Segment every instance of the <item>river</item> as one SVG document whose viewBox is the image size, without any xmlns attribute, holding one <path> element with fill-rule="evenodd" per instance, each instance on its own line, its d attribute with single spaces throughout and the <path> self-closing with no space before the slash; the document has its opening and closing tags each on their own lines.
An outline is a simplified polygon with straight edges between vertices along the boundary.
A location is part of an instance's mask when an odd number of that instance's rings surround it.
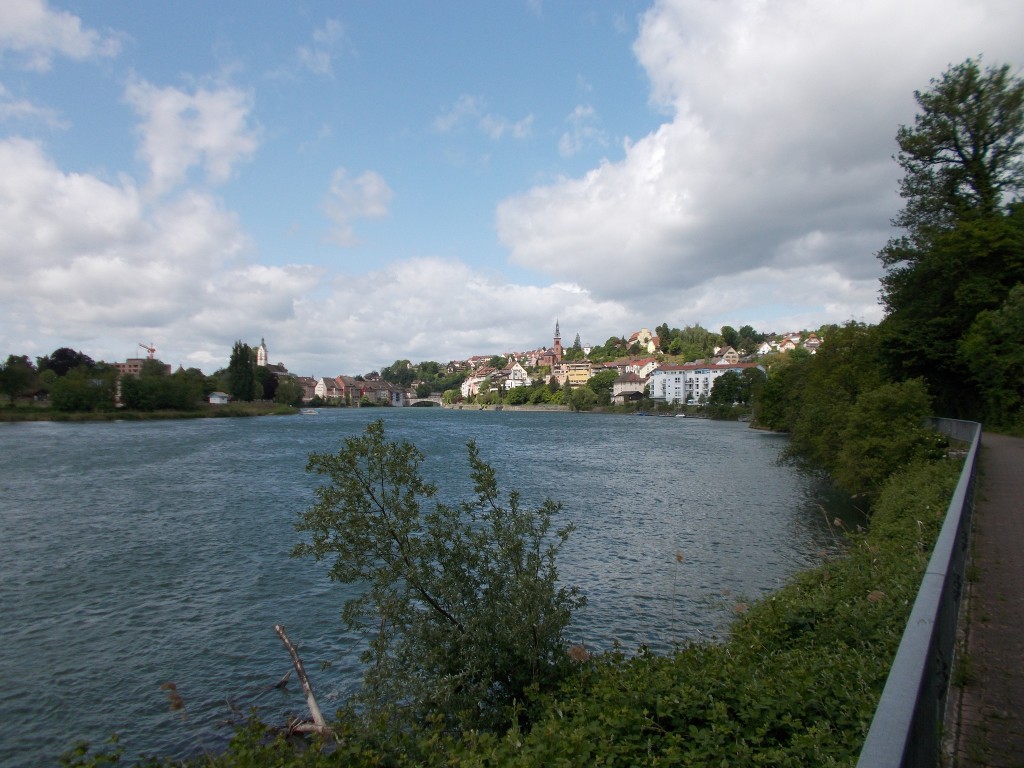
<svg viewBox="0 0 1024 768">
<path fill-rule="evenodd" d="M 327 580 L 325 564 L 291 558 L 296 516 L 311 503 L 318 478 L 304 472 L 309 452 L 335 452 L 344 437 L 360 433 L 371 419 L 384 418 L 388 437 L 413 440 L 427 456 L 423 471 L 452 499 L 469 495 L 465 442 L 474 438 L 484 459 L 496 467 L 501 490 L 519 489 L 527 502 L 561 501 L 563 519 L 577 526 L 559 561 L 560 578 L 581 588 L 590 602 L 572 626 L 571 639 L 593 650 L 647 646 L 660 653 L 685 640 L 720 637 L 737 603 L 756 598 L 812 564 L 833 544 L 822 510 L 837 502 L 822 481 L 778 460 L 786 438 L 723 421 L 594 414 L 404 409 L 324 409 L 314 416 L 94 423 L 0 424 L 0 683 L 0 767 L 49 765 L 77 739 L 99 744 L 116 731 L 128 757 L 142 753 L 181 756 L 224 746 L 233 709 L 258 706 L 268 721 L 305 710 L 297 681 L 280 691 L 272 686 L 291 666 L 272 626 L 281 622 L 297 645 L 326 712 L 358 683 L 357 638 L 346 634 L 339 619 L 347 589 Z M 173 709 L 167 684 L 172 682 L 185 706 Z"/>
</svg>

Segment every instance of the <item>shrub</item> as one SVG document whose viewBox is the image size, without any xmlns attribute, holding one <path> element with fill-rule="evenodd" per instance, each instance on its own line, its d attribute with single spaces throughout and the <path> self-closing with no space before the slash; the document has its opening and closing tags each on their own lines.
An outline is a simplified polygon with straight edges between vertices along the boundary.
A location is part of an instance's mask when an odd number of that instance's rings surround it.
<svg viewBox="0 0 1024 768">
<path fill-rule="evenodd" d="M 473 441 L 466 446 L 476 498 L 454 505 L 430 502 L 438 491 L 419 474 L 423 456 L 411 442 L 386 442 L 382 421 L 369 424 L 364 435 L 347 439 L 338 454 L 311 454 L 307 469 L 327 477 L 330 483 L 317 489 L 316 503 L 302 515 L 296 529 L 310 534 L 310 540 L 296 547 L 295 554 L 334 559 L 329 576 L 336 581 L 366 585 L 361 596 L 346 601 L 343 617 L 347 626 L 371 635 L 363 661 L 367 664 L 359 706 L 372 718 L 401 730 L 434 717 L 444 728 L 507 728 L 512 707 L 557 684 L 568 668 L 563 635 L 574 610 L 586 602 L 576 589 L 558 585 L 556 557 L 572 526 L 550 530 L 561 506 L 549 500 L 536 509 L 522 508 L 517 491 L 508 495 L 507 506 L 500 503 L 494 470 L 481 459 Z"/>
</svg>

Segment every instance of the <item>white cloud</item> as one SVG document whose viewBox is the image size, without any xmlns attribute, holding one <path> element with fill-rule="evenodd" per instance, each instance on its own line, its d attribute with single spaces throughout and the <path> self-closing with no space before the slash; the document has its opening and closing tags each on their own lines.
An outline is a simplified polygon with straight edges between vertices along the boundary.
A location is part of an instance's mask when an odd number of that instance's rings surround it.
<svg viewBox="0 0 1024 768">
<path fill-rule="evenodd" d="M 374 171 L 366 171 L 353 179 L 345 168 L 337 168 L 333 174 L 328 194 L 323 203 L 323 209 L 334 225 L 328 240 L 342 246 L 351 246 L 358 242 L 352 226 L 352 220 L 362 218 L 382 218 L 388 215 L 393 192 L 381 175 Z"/>
<path fill-rule="evenodd" d="M 0 121 L 36 122 L 41 123 L 51 129 L 65 129 L 69 126 L 60 118 L 57 112 L 49 108 L 39 106 L 28 100 L 15 98 L 4 85 L 0 82 Z"/>
<path fill-rule="evenodd" d="M 112 360 L 131 351 L 138 338 L 155 332 L 163 345 L 175 328 L 204 312 L 216 311 L 229 293 L 209 290 L 211 278 L 235 287 L 247 285 L 244 277 L 250 270 L 243 259 L 252 249 L 234 214 L 222 209 L 212 197 L 193 190 L 149 208 L 132 181 L 123 177 L 115 184 L 88 174 L 62 172 L 34 141 L 15 138 L 0 141 L 0 226 L 0 329 L 0 341 L 5 347 L 36 356 L 52 351 L 52 338 L 62 345 L 84 338 L 94 342 L 90 356 Z M 273 314 L 273 304 L 258 296 L 253 299 L 252 315 Z M 219 329 L 222 335 L 233 333 L 230 327 Z"/>
<path fill-rule="evenodd" d="M 486 114 L 481 117 L 478 124 L 483 133 L 493 140 L 501 140 L 506 134 L 517 140 L 525 139 L 530 135 L 534 119 L 532 114 L 514 122 L 502 117 Z"/>
<path fill-rule="evenodd" d="M 433 123 L 434 131 L 445 134 L 458 132 L 468 124 L 474 125 L 487 137 L 496 141 L 508 136 L 517 140 L 525 139 L 530 136 L 535 117 L 530 113 L 516 121 L 490 112 L 484 99 L 463 93 L 451 108 L 436 117 Z"/>
<path fill-rule="evenodd" d="M 658 307 L 686 323 L 689 310 L 708 317 L 712 305 L 741 308 L 736 295 L 753 274 L 760 277 L 760 301 L 778 315 L 813 311 L 819 323 L 863 314 L 878 320 L 879 310 L 872 297 L 881 270 L 874 255 L 891 234 L 889 221 L 899 207 L 893 137 L 899 124 L 913 120 L 913 89 L 923 88 L 949 65 L 985 50 L 986 60 L 1021 62 L 1016 30 L 1024 28 L 1024 6 L 1003 1 L 892 4 L 881 0 L 846 6 L 800 0 L 767 3 L 736 0 L 714 3 L 661 0 L 643 17 L 634 51 L 650 77 L 652 102 L 669 116 L 657 130 L 622 147 L 622 159 L 603 162 L 579 178 L 563 178 L 503 201 L 497 212 L 498 233 L 513 262 L 559 280 L 581 281 L 595 295 L 653 311 Z M 567 131 L 559 147 L 566 156 L 579 147 L 574 133 Z M 577 115 L 580 126 L 588 126 L 585 108 Z"/>
<path fill-rule="evenodd" d="M 345 30 L 341 22 L 334 19 L 327 19 L 323 27 L 315 30 L 312 35 L 312 44 L 298 47 L 297 55 L 300 65 L 317 75 L 328 76 L 333 75 L 332 66 L 334 57 L 341 44 L 345 42 Z"/>
<path fill-rule="evenodd" d="M 155 195 L 163 194 L 187 180 L 191 168 L 201 168 L 208 183 L 221 184 L 229 179 L 235 165 L 251 156 L 259 145 L 258 130 L 251 121 L 252 98 L 246 91 L 228 86 L 212 88 L 200 87 L 191 93 L 172 87 L 159 87 L 141 80 L 135 80 L 127 86 L 125 98 L 142 120 L 139 130 L 142 139 L 138 154 L 147 163 L 150 172 L 149 189 Z"/>
<path fill-rule="evenodd" d="M 466 121 L 478 117 L 482 109 L 479 99 L 470 95 L 462 94 L 450 109 L 435 118 L 433 125 L 435 130 L 440 133 L 450 133 L 461 127 Z"/>
<path fill-rule="evenodd" d="M 461 262 L 434 258 L 402 260 L 362 276 L 340 275 L 331 283 L 329 295 L 306 305 L 293 322 L 276 329 L 274 339 L 268 338 L 268 345 L 293 351 L 296 366 L 306 365 L 304 372 L 320 375 L 367 371 L 398 359 L 449 361 L 473 354 L 498 353 L 550 345 L 555 318 L 561 318 L 563 333 L 576 326 L 583 331 L 606 323 L 618 328 L 627 321 L 624 308 L 612 302 L 598 302 L 589 293 L 570 286 L 541 287 L 511 283 L 497 276 L 484 274 Z M 330 327 L 330 334 L 316 331 Z"/>
<path fill-rule="evenodd" d="M 49 70 L 55 56 L 63 56 L 76 60 L 115 56 L 121 47 L 116 37 L 83 28 L 80 18 L 68 12 L 51 10 L 45 0 L 4 0 L 3 10 L 0 14 L 0 54 L 10 50 L 19 55 L 25 67 L 32 70 L 43 71 Z"/>
<path fill-rule="evenodd" d="M 559 140 L 559 153 L 564 157 L 570 157 L 592 145 L 607 146 L 607 137 L 604 131 L 600 129 L 600 121 L 593 107 L 588 105 L 578 105 L 566 119 L 568 127 Z"/>
</svg>

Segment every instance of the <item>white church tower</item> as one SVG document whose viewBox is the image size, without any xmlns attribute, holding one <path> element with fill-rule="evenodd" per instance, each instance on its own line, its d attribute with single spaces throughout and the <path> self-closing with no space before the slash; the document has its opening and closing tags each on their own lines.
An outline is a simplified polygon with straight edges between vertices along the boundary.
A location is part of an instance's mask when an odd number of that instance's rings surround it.
<svg viewBox="0 0 1024 768">
<path fill-rule="evenodd" d="M 268 365 L 268 350 L 265 339 L 261 338 L 261 343 L 256 350 L 256 365 L 264 367 Z"/>
</svg>

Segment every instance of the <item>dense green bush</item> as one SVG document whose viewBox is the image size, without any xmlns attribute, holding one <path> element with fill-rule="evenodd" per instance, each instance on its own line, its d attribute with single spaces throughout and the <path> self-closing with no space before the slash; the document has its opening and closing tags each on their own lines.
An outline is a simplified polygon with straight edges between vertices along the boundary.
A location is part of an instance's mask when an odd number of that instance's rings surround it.
<svg viewBox="0 0 1024 768">
<path fill-rule="evenodd" d="M 368 635 L 364 681 L 357 708 L 388 732 L 404 730 L 433 717 L 446 728 L 504 728 L 511 717 L 510 708 L 556 685 L 569 669 L 564 634 L 574 610 L 586 602 L 576 589 L 559 585 L 555 558 L 573 527 L 552 528 L 559 505 L 549 500 L 535 508 L 524 507 L 515 491 L 501 501 L 493 468 L 481 459 L 473 442 L 466 447 L 475 497 L 454 506 L 436 501 L 437 488 L 420 475 L 423 454 L 408 441 L 387 442 L 383 422 L 375 421 L 360 437 L 347 438 L 338 454 L 311 454 L 308 469 L 329 479 L 317 489 L 315 505 L 302 514 L 296 529 L 309 535 L 294 553 L 331 561 L 330 577 L 340 582 L 366 585 L 365 592 L 345 602 L 343 617 L 348 628 Z"/>
<path fill-rule="evenodd" d="M 872 499 L 891 473 L 919 458 L 932 459 L 940 458 L 947 443 L 946 438 L 927 426 L 927 420 L 932 414 L 926 384 L 918 378 L 900 383 L 889 383 L 861 393 L 849 410 L 841 436 L 842 441 L 831 473 L 837 485 L 852 495 L 865 495 Z"/>
</svg>

